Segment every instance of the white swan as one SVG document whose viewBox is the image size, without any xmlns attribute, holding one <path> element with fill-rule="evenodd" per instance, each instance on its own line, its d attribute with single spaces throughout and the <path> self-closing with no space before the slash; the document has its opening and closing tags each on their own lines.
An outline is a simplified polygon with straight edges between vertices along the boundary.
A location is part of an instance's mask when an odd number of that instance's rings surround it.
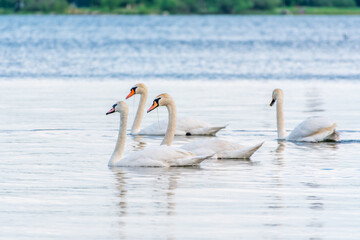
<svg viewBox="0 0 360 240">
<path fill-rule="evenodd" d="M 262 146 L 263 143 L 258 144 L 250 147 L 246 147 L 239 144 L 223 140 L 217 139 L 210 139 L 206 140 L 202 140 L 191 142 L 181 147 L 181 148 L 194 153 L 197 155 L 216 155 L 217 158 L 230 158 L 234 159 L 243 158 L 250 158 L 251 155 Z M 165 106 L 171 109 L 175 107 L 175 104 L 172 98 L 169 94 L 160 94 L 154 101 L 152 107 L 148 110 L 151 111 L 160 106 Z M 170 145 L 172 142 L 165 142 L 166 136 L 162 144 Z M 176 119 L 175 117 L 172 119 Z M 172 122 L 169 123 L 172 124 Z"/>
<path fill-rule="evenodd" d="M 305 120 L 301 123 L 292 131 L 287 138 L 286 135 L 284 126 L 283 105 L 283 91 L 280 89 L 274 89 L 272 95 L 272 100 L 270 104 L 271 107 L 276 101 L 277 115 L 277 125 L 278 139 L 284 139 L 290 141 L 318 142 L 323 141 L 339 141 L 339 134 L 335 131 L 336 123 L 333 122 L 323 117 L 311 117 Z"/>
<path fill-rule="evenodd" d="M 165 135 L 167 123 L 167 120 L 163 120 L 159 122 L 154 123 L 147 127 L 141 130 L 140 129 L 146 103 L 147 95 L 147 88 L 144 83 L 140 83 L 132 87 L 129 94 L 126 98 L 127 99 L 136 94 L 140 94 L 141 95 L 139 104 L 134 122 L 131 131 L 131 135 Z M 226 127 L 226 125 L 222 126 L 214 126 L 208 123 L 198 119 L 186 117 L 187 118 L 177 118 L 177 125 L 175 135 L 188 135 L 186 136 L 195 135 L 214 135 L 220 130 Z"/>
<path fill-rule="evenodd" d="M 145 150 L 133 152 L 123 158 L 123 155 L 125 146 L 127 125 L 128 113 L 128 107 L 126 103 L 121 101 L 113 105 L 113 107 L 105 114 L 107 115 L 116 112 L 120 112 L 120 124 L 119 133 L 115 149 L 109 161 L 108 165 L 118 167 L 165 167 L 188 166 L 196 165 L 213 155 L 201 156 L 197 156 L 193 153 L 179 148 L 170 147 L 172 141 L 174 137 L 176 122 L 176 111 L 175 107 L 169 108 L 168 106 L 169 114 L 169 123 L 163 142 L 161 146 L 145 148 Z"/>
</svg>

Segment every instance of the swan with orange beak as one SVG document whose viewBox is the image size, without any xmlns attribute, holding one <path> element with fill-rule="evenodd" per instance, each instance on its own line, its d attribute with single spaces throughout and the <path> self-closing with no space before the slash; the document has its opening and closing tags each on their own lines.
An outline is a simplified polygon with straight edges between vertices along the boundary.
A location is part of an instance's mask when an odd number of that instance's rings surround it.
<svg viewBox="0 0 360 240">
<path fill-rule="evenodd" d="M 132 126 L 131 133 L 133 135 L 165 135 L 167 123 L 168 121 L 164 120 L 155 123 L 141 130 L 141 124 L 145 108 L 148 91 L 146 85 L 142 83 L 138 83 L 131 88 L 129 94 L 125 97 L 128 99 L 136 95 L 140 95 L 140 100 L 134 121 Z M 184 118 L 177 118 L 177 126 L 175 131 L 175 135 L 184 135 L 188 136 L 197 135 L 203 135 L 214 136 L 219 131 L 228 125 L 218 126 L 214 126 L 204 121 L 194 118 L 186 117 Z"/>
<path fill-rule="evenodd" d="M 248 159 L 262 146 L 263 142 L 256 144 L 252 146 L 244 146 L 237 143 L 216 138 L 214 139 L 200 140 L 191 142 L 181 147 L 183 149 L 194 153 L 197 155 L 213 155 L 219 159 Z M 157 96 L 153 101 L 152 106 L 148 109 L 148 113 L 161 106 L 167 107 L 169 114 L 169 120 L 167 132 L 162 143 L 170 146 L 173 140 L 173 134 L 172 134 L 176 127 L 176 107 L 175 103 L 173 99 L 170 95 L 165 93 Z"/>
<path fill-rule="evenodd" d="M 143 150 L 131 152 L 124 157 L 123 157 L 125 148 L 128 113 L 128 106 L 124 101 L 120 101 L 115 104 L 112 107 L 106 114 L 107 115 L 112 114 L 116 112 L 120 113 L 120 124 L 117 142 L 114 150 L 108 164 L 111 167 L 169 167 L 188 166 L 197 165 L 206 159 L 211 157 L 213 155 L 206 155 L 200 156 L 186 150 L 169 146 L 171 142 L 172 138 L 174 137 L 172 132 L 167 131 L 166 136 L 170 142 L 167 144 L 159 146 L 149 147 Z"/>
</svg>

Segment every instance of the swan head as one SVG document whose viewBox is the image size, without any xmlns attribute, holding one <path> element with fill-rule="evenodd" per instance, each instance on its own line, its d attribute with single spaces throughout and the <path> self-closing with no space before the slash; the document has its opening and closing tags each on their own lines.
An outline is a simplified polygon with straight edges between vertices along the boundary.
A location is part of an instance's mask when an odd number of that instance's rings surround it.
<svg viewBox="0 0 360 240">
<path fill-rule="evenodd" d="M 147 111 L 148 113 L 156 108 L 160 106 L 166 106 L 171 103 L 173 102 L 173 101 L 172 97 L 168 94 L 164 93 L 159 95 L 153 100 L 153 104 L 152 105 Z"/>
<path fill-rule="evenodd" d="M 270 104 L 271 107 L 275 102 L 277 100 L 281 98 L 282 100 L 283 95 L 283 91 L 280 89 L 274 89 L 272 95 L 272 100 Z"/>
<path fill-rule="evenodd" d="M 141 83 L 139 83 L 135 85 L 130 89 L 130 92 L 126 98 L 127 99 L 136 94 L 142 94 L 146 92 L 147 92 L 147 88 L 146 88 L 145 84 Z"/>
<path fill-rule="evenodd" d="M 127 103 L 123 101 L 118 101 L 120 102 L 115 103 L 112 107 L 106 114 L 107 115 L 111 114 L 115 112 L 119 112 L 120 114 L 127 113 L 128 111 L 128 107 Z"/>
</svg>

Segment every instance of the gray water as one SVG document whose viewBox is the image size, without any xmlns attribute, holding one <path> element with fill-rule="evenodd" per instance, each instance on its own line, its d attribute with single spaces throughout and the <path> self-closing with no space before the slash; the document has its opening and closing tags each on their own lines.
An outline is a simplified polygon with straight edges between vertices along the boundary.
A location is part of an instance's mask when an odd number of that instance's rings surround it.
<svg viewBox="0 0 360 240">
<path fill-rule="evenodd" d="M 360 77 L 360 17 L 254 17 L 194 16 L 190 17 L 124 16 L 1 16 L 0 27 L 0 238 L 7 239 L 359 239 L 360 211 L 360 129 L 359 125 Z M 151 168 L 128 168 L 108 169 L 107 163 L 115 144 L 119 122 L 118 114 L 104 115 L 117 100 L 123 100 L 136 82 L 145 82 L 149 89 L 148 107 L 157 94 L 168 91 L 176 101 L 179 116 L 193 116 L 214 124 L 230 123 L 217 137 L 249 145 L 265 140 L 264 146 L 248 160 L 207 160 L 198 167 L 165 169 Z M 275 110 L 269 106 L 273 88 L 283 88 L 285 95 L 285 124 L 288 132 L 308 116 L 319 115 L 335 120 L 342 139 L 339 143 L 305 143 L 277 142 Z M 135 137 L 128 135 L 126 151 L 129 152 L 160 144 L 162 137 Z M 144 116 L 143 127 L 167 117 L 166 109 L 160 108 Z M 131 125 L 139 98 L 128 99 Z M 174 145 L 179 146 L 202 137 L 175 137 Z"/>
</svg>

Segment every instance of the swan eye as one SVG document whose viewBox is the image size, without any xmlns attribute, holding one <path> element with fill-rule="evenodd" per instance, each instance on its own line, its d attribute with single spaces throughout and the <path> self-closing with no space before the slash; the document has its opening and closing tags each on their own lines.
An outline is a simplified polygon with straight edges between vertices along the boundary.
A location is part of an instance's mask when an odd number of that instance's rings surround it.
<svg viewBox="0 0 360 240">
<path fill-rule="evenodd" d="M 115 110 L 115 107 L 118 105 L 116 104 L 115 104 L 112 106 Z"/>
<path fill-rule="evenodd" d="M 156 103 L 158 107 L 159 105 L 159 100 L 162 98 L 158 97 L 160 98 L 154 99 L 154 105 Z"/>
</svg>

